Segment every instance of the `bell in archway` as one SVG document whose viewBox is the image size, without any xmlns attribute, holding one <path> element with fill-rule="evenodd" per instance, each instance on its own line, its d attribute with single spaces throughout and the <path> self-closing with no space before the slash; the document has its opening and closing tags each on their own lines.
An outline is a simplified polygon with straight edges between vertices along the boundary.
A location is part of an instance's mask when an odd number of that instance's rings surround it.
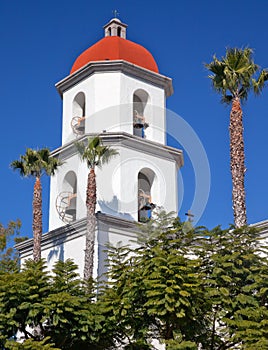
<svg viewBox="0 0 268 350">
<path fill-rule="evenodd" d="M 141 118 L 139 118 L 135 117 L 134 120 L 133 124 L 134 128 L 140 129 L 144 127 L 144 124 Z"/>
<path fill-rule="evenodd" d="M 83 132 L 85 128 L 85 117 L 80 117 L 82 118 L 79 118 L 76 126 L 76 130 L 79 132 Z"/>
<path fill-rule="evenodd" d="M 149 201 L 146 201 L 144 205 L 142 206 L 141 210 L 146 210 L 147 211 L 152 209 L 151 204 Z"/>
<path fill-rule="evenodd" d="M 76 196 L 72 196 L 69 200 L 69 204 L 66 208 L 65 210 L 65 214 L 73 216 L 74 214 L 75 216 L 76 210 Z"/>
</svg>

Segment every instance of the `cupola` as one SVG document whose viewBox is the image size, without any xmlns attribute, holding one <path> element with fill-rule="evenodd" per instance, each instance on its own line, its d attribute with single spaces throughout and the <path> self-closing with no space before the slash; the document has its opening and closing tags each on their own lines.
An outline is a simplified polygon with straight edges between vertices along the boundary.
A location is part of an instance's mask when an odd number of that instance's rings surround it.
<svg viewBox="0 0 268 350">
<path fill-rule="evenodd" d="M 104 30 L 105 37 L 114 36 L 116 36 L 126 39 L 126 31 L 127 25 L 123 23 L 117 18 L 112 18 L 104 27 L 103 26 Z"/>
</svg>

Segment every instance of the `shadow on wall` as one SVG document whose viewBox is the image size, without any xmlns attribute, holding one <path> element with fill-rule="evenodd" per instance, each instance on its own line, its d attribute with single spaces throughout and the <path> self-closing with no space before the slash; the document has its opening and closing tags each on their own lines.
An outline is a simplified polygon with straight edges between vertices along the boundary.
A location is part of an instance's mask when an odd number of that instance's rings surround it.
<svg viewBox="0 0 268 350">
<path fill-rule="evenodd" d="M 99 210 L 103 213 L 115 216 L 124 219 L 132 221 L 136 219 L 129 213 L 120 212 L 119 209 L 119 202 L 118 197 L 114 195 L 111 201 L 98 200 L 98 202 Z"/>
<path fill-rule="evenodd" d="M 64 253 L 64 244 L 66 240 L 67 232 L 69 236 L 77 232 L 77 231 L 73 226 L 72 224 L 69 224 L 64 227 L 59 228 L 63 232 L 57 236 L 59 237 L 55 239 L 53 239 L 53 247 L 51 248 L 49 253 L 47 257 L 47 262 L 50 263 L 52 259 L 64 261 L 65 258 Z M 55 236 L 57 232 L 57 230 L 56 229 L 55 232 Z"/>
<path fill-rule="evenodd" d="M 47 262 L 49 263 L 52 259 L 56 259 L 59 260 L 64 261 L 64 245 L 62 242 L 60 245 L 56 247 L 51 250 L 50 251 L 47 258 Z"/>
<path fill-rule="evenodd" d="M 97 239 L 99 243 L 98 246 L 98 253 L 99 261 L 97 275 L 98 275 L 100 280 L 105 281 L 106 281 L 106 277 L 105 275 L 108 271 L 108 265 L 107 267 L 108 259 L 108 249 L 107 244 L 109 240 L 108 227 L 107 227 L 103 230 L 98 230 L 98 235 Z"/>
</svg>

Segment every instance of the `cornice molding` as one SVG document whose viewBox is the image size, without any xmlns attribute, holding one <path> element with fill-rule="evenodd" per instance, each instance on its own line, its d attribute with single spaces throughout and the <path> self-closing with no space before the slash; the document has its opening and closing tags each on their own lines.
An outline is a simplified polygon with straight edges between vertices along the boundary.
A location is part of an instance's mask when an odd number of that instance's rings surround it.
<svg viewBox="0 0 268 350">
<path fill-rule="evenodd" d="M 143 153 L 151 154 L 160 158 L 172 160 L 176 162 L 179 168 L 183 166 L 184 162 L 183 155 L 183 151 L 169 146 L 163 145 L 159 143 L 149 140 L 141 138 L 137 136 L 123 132 L 109 132 L 105 133 L 97 134 L 102 140 L 105 145 L 110 145 L 112 146 L 121 145 L 127 148 L 140 151 Z M 77 153 L 77 150 L 75 146 L 75 141 L 81 141 L 85 140 L 89 137 L 97 136 L 96 134 L 88 133 L 52 151 L 51 155 L 56 157 L 60 157 L 63 161 L 69 157 Z"/>
<path fill-rule="evenodd" d="M 171 96 L 173 94 L 173 90 L 172 79 L 163 75 L 154 72 L 136 65 L 123 60 L 116 60 L 112 61 L 108 60 L 106 61 L 102 61 L 90 62 L 81 68 L 65 78 L 60 81 L 55 85 L 61 97 L 62 97 L 63 93 L 69 89 L 83 80 L 96 73 L 111 72 L 120 72 L 130 76 L 136 78 L 164 89 L 167 97 Z"/>
<path fill-rule="evenodd" d="M 42 235 L 41 245 L 42 249 L 47 249 L 52 248 L 61 244 L 78 238 L 85 235 L 86 231 L 86 218 L 83 218 L 72 223 L 58 228 Z M 96 231 L 109 227 L 109 233 L 118 233 L 118 229 L 119 230 L 125 229 L 125 233 L 120 232 L 121 235 L 123 235 L 134 238 L 139 230 L 137 222 L 106 214 L 97 211 L 96 216 L 97 220 Z M 22 242 L 15 245 L 16 250 L 20 253 L 20 256 L 26 256 L 32 253 L 33 247 L 33 240 L 32 238 Z"/>
<path fill-rule="evenodd" d="M 260 230 L 260 234 L 263 239 L 264 239 L 268 238 L 268 220 L 263 220 L 265 221 L 258 222 L 250 225 L 250 226 L 255 227 Z"/>
</svg>

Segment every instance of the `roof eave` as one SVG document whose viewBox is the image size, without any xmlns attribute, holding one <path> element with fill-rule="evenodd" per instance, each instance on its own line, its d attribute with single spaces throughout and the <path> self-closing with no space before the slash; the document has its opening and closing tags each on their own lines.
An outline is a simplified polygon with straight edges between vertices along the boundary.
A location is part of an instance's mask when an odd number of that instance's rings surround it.
<svg viewBox="0 0 268 350">
<path fill-rule="evenodd" d="M 167 97 L 172 96 L 174 89 L 173 91 L 172 79 L 160 74 L 126 61 L 122 60 L 105 60 L 103 61 L 98 61 L 90 62 L 82 67 L 78 70 L 73 73 L 60 81 L 55 85 L 61 97 L 63 96 L 63 93 L 81 81 L 98 72 L 120 72 L 150 83 L 155 85 L 164 89 Z"/>
</svg>

